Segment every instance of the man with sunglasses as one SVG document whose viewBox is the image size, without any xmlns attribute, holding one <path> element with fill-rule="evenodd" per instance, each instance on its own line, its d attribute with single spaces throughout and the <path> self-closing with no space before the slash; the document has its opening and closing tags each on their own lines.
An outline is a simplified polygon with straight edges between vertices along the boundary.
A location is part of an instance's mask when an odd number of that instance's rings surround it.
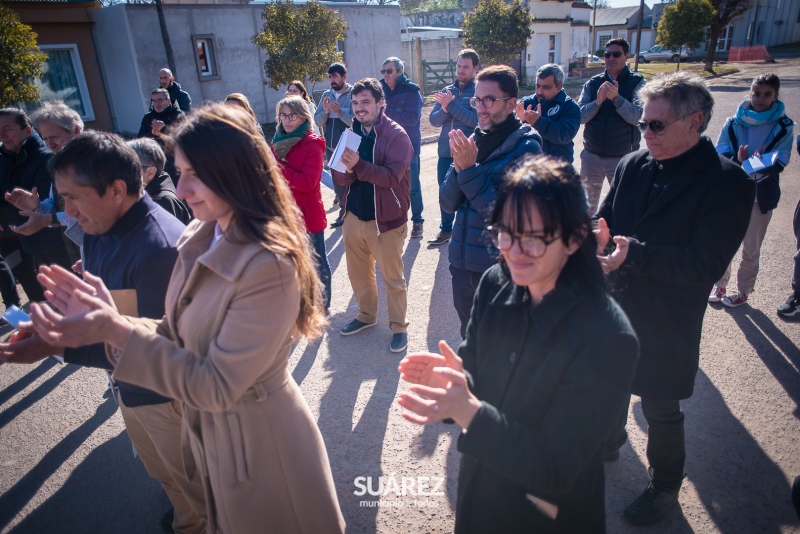
<svg viewBox="0 0 800 534">
<path fill-rule="evenodd" d="M 449 131 L 449 144 L 453 162 L 440 188 L 440 207 L 445 212 L 455 214 L 455 222 L 448 250 L 452 280 L 454 306 L 459 317 L 462 337 L 464 337 L 478 283 L 484 272 L 496 262 L 496 250 L 490 250 L 486 232 L 485 213 L 495 199 L 504 175 L 522 161 L 528 155 L 541 154 L 542 139 L 530 125 L 521 123 L 514 113 L 517 104 L 518 86 L 516 72 L 507 66 L 497 65 L 482 70 L 475 78 L 475 96 L 468 100 L 477 113 L 478 126 L 469 138 L 459 128 Z"/>
<path fill-rule="evenodd" d="M 597 208 L 604 180 L 610 180 L 621 158 L 626 155 L 639 149 L 641 137 L 636 125 L 641 116 L 642 111 L 635 98 L 645 81 L 641 75 L 631 72 L 628 67 L 629 45 L 625 39 L 615 38 L 607 42 L 604 55 L 606 69 L 603 74 L 592 77 L 584 86 L 578 102 L 581 112 L 581 123 L 585 124 L 584 133 L 584 148 L 580 156 L 581 163 L 580 175 L 587 193 L 590 214 L 594 214 Z"/>
<path fill-rule="evenodd" d="M 714 101 L 702 78 L 683 72 L 655 76 L 639 91 L 643 106 L 642 120 L 638 124 L 648 148 L 623 157 L 616 169 L 610 191 L 597 213 L 599 257 L 615 298 L 626 313 L 640 341 L 640 357 L 631 393 L 640 397 L 642 410 L 647 423 L 647 457 L 651 479 L 644 492 L 625 509 L 624 518 L 634 524 L 654 524 L 676 507 L 685 471 L 684 418 L 679 401 L 691 397 L 699 364 L 701 332 L 708 294 L 735 254 L 745 234 L 755 196 L 755 182 L 737 164 L 718 154 L 712 141 L 703 135 L 711 118 Z M 606 461 L 616 460 L 627 436 L 624 429 L 629 413 L 625 410 L 606 444 Z"/>
<path fill-rule="evenodd" d="M 404 73 L 404 62 L 396 57 L 390 57 L 384 61 L 381 72 L 383 76 L 381 82 L 385 97 L 385 112 L 386 116 L 398 123 L 406 132 L 412 144 L 414 152 L 411 162 L 410 173 L 412 228 L 410 238 L 423 238 L 423 203 L 420 179 L 420 164 L 421 136 L 420 121 L 423 102 L 419 85 L 412 83 Z"/>
</svg>

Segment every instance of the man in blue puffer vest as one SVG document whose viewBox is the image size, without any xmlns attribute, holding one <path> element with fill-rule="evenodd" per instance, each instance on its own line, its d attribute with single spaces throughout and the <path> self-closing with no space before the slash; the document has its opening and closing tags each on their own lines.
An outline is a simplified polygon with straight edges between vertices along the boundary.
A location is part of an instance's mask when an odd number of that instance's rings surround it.
<svg viewBox="0 0 800 534">
<path fill-rule="evenodd" d="M 460 320 L 462 337 L 464 337 L 472 306 L 475 291 L 483 273 L 497 261 L 497 250 L 491 247 L 486 228 L 487 208 L 496 200 L 497 190 L 506 173 L 524 160 L 527 155 L 542 154 L 541 138 L 530 125 L 522 124 L 514 114 L 518 93 L 518 83 L 515 71 L 506 66 L 498 65 L 486 68 L 475 76 L 475 96 L 469 102 L 477 110 L 478 126 L 469 138 L 459 129 L 449 132 L 449 143 L 453 158 L 453 162 L 440 189 L 439 199 L 441 209 L 456 216 L 449 247 L 449 257 L 454 305 Z"/>
<path fill-rule="evenodd" d="M 385 114 L 400 125 L 406 132 L 412 144 L 414 151 L 410 166 L 410 193 L 412 230 L 409 238 L 423 238 L 423 203 L 420 179 L 420 164 L 421 136 L 420 121 L 423 102 L 419 85 L 412 83 L 404 73 L 404 63 L 398 57 L 390 57 L 383 62 L 381 73 L 383 77 L 381 83 L 385 96 Z"/>
<path fill-rule="evenodd" d="M 572 163 L 574 159 L 574 145 L 573 140 L 579 130 L 581 121 L 581 112 L 577 103 L 568 96 L 563 88 L 564 78 L 564 72 L 558 64 L 545 64 L 537 70 L 536 93 L 521 100 L 517 106 L 516 114 L 520 120 L 533 126 L 543 139 L 543 153 L 549 155 L 560 158 Z"/>
<path fill-rule="evenodd" d="M 580 156 L 581 162 L 580 175 L 586 189 L 589 203 L 589 213 L 593 215 L 597 210 L 604 179 L 612 180 L 618 163 L 622 157 L 639 149 L 641 137 L 637 124 L 642 114 L 641 105 L 637 103 L 636 97 L 645 80 L 641 75 L 631 72 L 626 63 L 629 56 L 629 44 L 625 39 L 615 38 L 607 42 L 604 55 L 606 69 L 603 74 L 592 77 L 584 86 L 578 104 L 581 110 L 581 123 L 585 124 L 584 133 L 584 148 Z"/>
</svg>

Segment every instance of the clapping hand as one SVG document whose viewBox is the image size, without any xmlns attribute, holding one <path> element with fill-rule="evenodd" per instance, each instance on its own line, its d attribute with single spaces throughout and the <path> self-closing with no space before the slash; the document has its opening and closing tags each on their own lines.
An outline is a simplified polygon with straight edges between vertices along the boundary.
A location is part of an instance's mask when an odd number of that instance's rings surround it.
<svg viewBox="0 0 800 534">
<path fill-rule="evenodd" d="M 340 112 L 340 105 L 338 101 L 334 101 L 329 103 L 329 108 L 331 112 L 338 116 Z"/>
<path fill-rule="evenodd" d="M 14 188 L 12 191 L 5 194 L 5 199 L 17 209 L 25 211 L 33 211 L 37 210 L 40 204 L 37 188 L 33 187 L 31 191 L 20 188 Z"/>
<path fill-rule="evenodd" d="M 469 138 L 459 129 L 454 129 L 449 132 L 449 142 L 456 172 L 459 172 L 476 164 L 478 153 L 478 149 L 474 140 L 471 135 Z"/>
<path fill-rule="evenodd" d="M 616 236 L 612 239 L 616 245 L 615 250 L 610 254 L 606 256 L 598 256 L 598 259 L 605 274 L 617 269 L 623 264 L 626 259 L 629 248 L 630 242 L 629 238 L 622 236 Z"/>
<path fill-rule="evenodd" d="M 443 111 L 447 112 L 447 107 L 456 97 L 448 90 L 442 92 L 438 92 L 434 94 L 434 97 L 441 106 Z"/>
<path fill-rule="evenodd" d="M 401 361 L 398 369 L 401 374 L 401 379 L 412 384 L 409 388 L 410 392 L 401 393 L 398 399 L 398 404 L 410 412 L 403 412 L 403 417 L 413 423 L 423 425 L 451 418 L 464 428 L 468 427 L 481 405 L 479 400 L 470 392 L 464 371 L 462 361 L 445 341 L 439 341 L 439 348 L 443 354 L 425 353 L 412 353 Z"/>
<path fill-rule="evenodd" d="M 597 255 L 601 255 L 605 250 L 607 246 L 610 239 L 610 230 L 605 219 L 601 217 L 597 222 L 597 229 L 593 230 L 598 245 L 597 248 Z"/>
<path fill-rule="evenodd" d="M 329 97 L 325 97 L 322 102 L 323 111 L 326 115 L 329 114 L 330 110 L 330 104 L 331 102 Z"/>
<path fill-rule="evenodd" d="M 151 123 L 151 131 L 154 136 L 158 137 L 163 129 L 166 125 L 163 121 L 158 120 L 154 119 Z"/>
<path fill-rule="evenodd" d="M 536 110 L 533 110 L 531 105 L 526 109 L 522 101 L 519 101 L 516 108 L 516 115 L 520 120 L 529 124 L 532 126 L 536 123 L 541 116 L 542 112 L 541 103 L 537 104 Z"/>
<path fill-rule="evenodd" d="M 41 213 L 23 210 L 18 213 L 22 216 L 28 217 L 28 221 L 19 226 L 9 225 L 10 229 L 19 234 L 29 236 L 51 225 L 52 221 L 52 217 L 51 214 Z"/>
</svg>

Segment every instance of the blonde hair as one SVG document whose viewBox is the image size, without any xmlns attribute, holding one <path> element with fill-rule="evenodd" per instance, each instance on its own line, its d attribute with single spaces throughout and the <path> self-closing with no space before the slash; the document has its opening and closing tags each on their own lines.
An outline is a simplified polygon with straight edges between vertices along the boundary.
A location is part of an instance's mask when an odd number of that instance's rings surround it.
<svg viewBox="0 0 800 534">
<path fill-rule="evenodd" d="M 276 120 L 279 124 L 280 122 L 279 116 L 281 112 L 281 108 L 285 106 L 289 108 L 291 113 L 299 116 L 307 123 L 311 126 L 312 120 L 310 111 L 306 102 L 302 97 L 296 95 L 292 96 L 286 97 L 279 101 L 276 107 Z"/>
<path fill-rule="evenodd" d="M 232 93 L 227 96 L 225 100 L 226 103 L 230 101 L 236 102 L 238 104 L 253 117 L 254 120 L 257 120 L 257 117 L 249 102 L 249 100 L 244 94 L 240 93 Z"/>
</svg>

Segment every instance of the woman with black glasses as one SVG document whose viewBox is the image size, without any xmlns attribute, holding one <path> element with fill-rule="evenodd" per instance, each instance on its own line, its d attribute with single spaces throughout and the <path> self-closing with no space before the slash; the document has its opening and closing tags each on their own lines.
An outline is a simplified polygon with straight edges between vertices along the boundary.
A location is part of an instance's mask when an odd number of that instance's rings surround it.
<svg viewBox="0 0 800 534">
<path fill-rule="evenodd" d="M 400 364 L 401 378 L 413 385 L 400 395 L 398 403 L 408 410 L 403 417 L 420 425 L 451 418 L 462 427 L 457 449 L 462 453 L 455 532 L 605 532 L 603 445 L 616 417 L 625 408 L 637 360 L 638 342 L 623 312 L 605 291 L 603 274 L 596 255 L 597 243 L 590 227 L 583 187 L 572 166 L 556 159 L 542 157 L 531 160 L 505 179 L 491 213 L 489 233 L 501 256 L 498 264 L 488 270 L 479 283 L 465 340 L 455 354 L 443 340 L 439 346 L 442 354 L 411 353 Z"/>
</svg>

